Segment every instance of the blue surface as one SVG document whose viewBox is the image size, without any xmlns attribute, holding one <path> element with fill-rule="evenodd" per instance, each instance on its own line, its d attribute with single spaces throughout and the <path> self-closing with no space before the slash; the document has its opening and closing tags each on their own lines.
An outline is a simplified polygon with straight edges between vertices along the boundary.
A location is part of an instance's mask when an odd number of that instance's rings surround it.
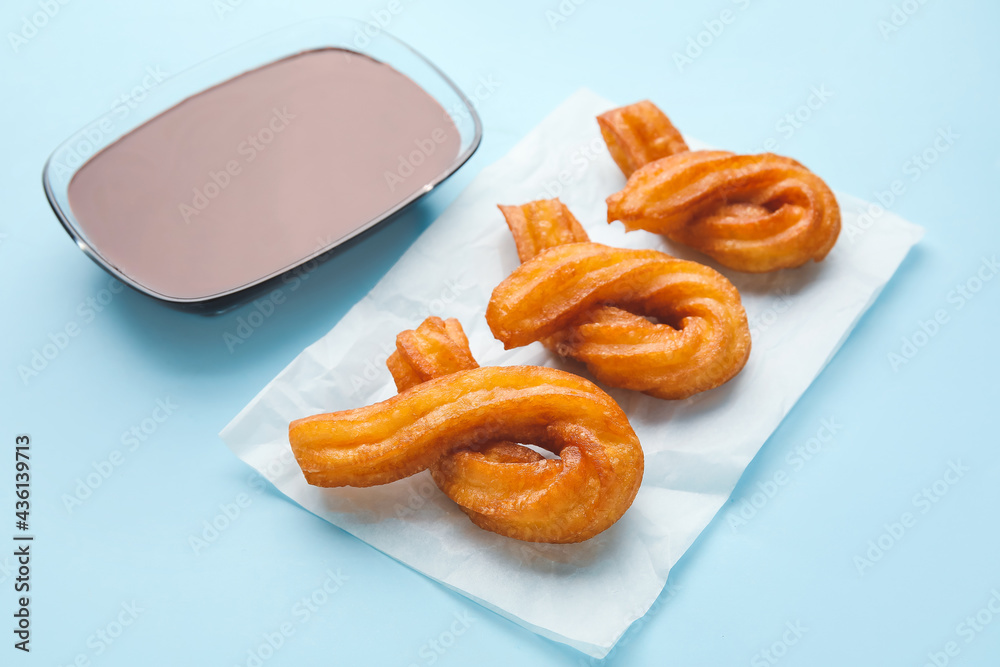
<svg viewBox="0 0 1000 667">
<path fill-rule="evenodd" d="M 560 101 L 582 85 L 623 103 L 650 96 L 689 134 L 737 151 L 760 151 L 768 139 L 824 176 L 835 189 L 872 199 L 899 178 L 906 189 L 889 207 L 929 231 L 857 329 L 748 468 L 730 502 L 679 563 L 656 607 L 627 634 L 606 665 L 774 665 L 996 664 L 1000 651 L 1000 593 L 1000 457 L 996 424 L 1000 278 L 976 285 L 975 276 L 1000 249 L 995 193 L 1000 175 L 998 4 L 987 0 L 807 3 L 792 0 L 684 2 L 434 2 L 242 2 L 220 15 L 221 0 L 177 0 L 171 3 L 69 2 L 16 49 L 8 36 L 41 9 L 38 0 L 8 0 L 0 12 L 3 151 L 0 228 L 3 340 L 0 541 L 12 545 L 14 435 L 32 437 L 32 652 L 22 655 L 5 625 L 0 664 L 94 665 L 519 664 L 587 664 L 582 654 L 529 633 L 422 577 L 295 506 L 256 478 L 215 437 L 220 428 L 287 362 L 336 323 L 480 169 L 501 156 Z M 109 278 L 72 244 L 46 205 L 40 182 L 42 164 L 54 146 L 140 83 L 148 66 L 174 73 L 263 32 L 317 15 L 340 14 L 371 20 L 389 15 L 389 30 L 428 56 L 478 101 L 486 133 L 480 152 L 452 180 L 406 215 L 376 230 L 317 270 L 232 354 L 222 340 L 248 308 L 211 319 L 178 313 L 133 293 L 103 294 Z M 73 322 L 80 329 L 37 376 L 23 382 L 16 370 Z M 65 498 L 117 450 L 119 463 L 82 504 L 66 509 Z M 10 556 L 0 556 L 0 611 L 11 627 L 16 598 Z M 817 435 L 825 419 L 837 422 L 835 438 L 806 459 L 795 452 Z M 943 309 L 947 321 L 930 336 L 920 336 L 921 324 Z M 701 32 L 702 52 L 686 64 L 676 59 Z M 207 523 L 237 511 L 223 531 L 205 533 Z M 944 152 L 932 149 L 939 132 L 958 134 Z M 923 170 L 911 158 L 926 150 L 936 161 Z M 889 353 L 913 355 L 894 368 Z M 800 128 L 782 119 L 800 111 Z"/>
</svg>

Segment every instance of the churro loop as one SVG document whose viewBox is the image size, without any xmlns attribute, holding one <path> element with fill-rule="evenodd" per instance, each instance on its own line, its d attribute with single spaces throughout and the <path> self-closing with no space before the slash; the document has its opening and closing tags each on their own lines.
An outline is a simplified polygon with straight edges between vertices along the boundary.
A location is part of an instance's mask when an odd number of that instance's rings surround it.
<svg viewBox="0 0 1000 667">
<path fill-rule="evenodd" d="M 741 155 L 720 151 L 679 151 L 660 157 L 654 148 L 672 140 L 677 131 L 670 123 L 644 127 L 646 132 L 630 134 L 627 146 L 614 137 L 628 132 L 629 125 L 607 118 L 629 117 L 631 106 L 602 115 L 602 129 L 613 157 L 629 179 L 624 189 L 608 198 L 608 223 L 620 219 L 628 231 L 641 229 L 662 235 L 707 254 L 725 266 L 742 271 L 757 273 L 801 266 L 811 260 L 822 261 L 835 244 L 841 228 L 841 214 L 836 198 L 824 181 L 794 159 L 771 154 Z M 613 122 L 618 134 L 610 134 L 603 126 Z M 626 151 L 625 167 L 619 155 Z M 649 102 L 635 104 L 645 109 Z"/>
<path fill-rule="evenodd" d="M 411 385 L 396 396 L 372 406 L 300 419 L 290 424 L 289 441 L 309 484 L 328 487 L 349 486 L 364 487 L 385 484 L 430 468 L 437 484 L 480 528 L 525 541 L 564 543 L 584 541 L 607 529 L 625 513 L 637 493 L 644 468 L 640 444 L 620 407 L 595 385 L 575 375 L 549 368 L 517 366 L 462 369 Z M 429 326 L 402 335 L 417 347 L 397 346 L 398 355 L 390 365 L 398 382 L 455 368 L 455 349 L 466 345 L 457 322 L 431 318 Z M 529 442 L 559 455 L 560 459 L 549 459 L 515 442 Z"/>
<path fill-rule="evenodd" d="M 626 177 L 647 163 L 675 154 L 690 151 L 680 132 L 679 132 L 664 113 L 650 101 L 646 100 L 612 110 L 596 117 L 603 137 L 613 158 Z"/>
<path fill-rule="evenodd" d="M 587 242 L 591 239 L 575 217 L 559 199 L 549 199 L 530 202 L 519 206 L 497 206 L 504 216 L 515 242 L 519 258 L 524 263 L 547 248 L 569 243 Z"/>
<path fill-rule="evenodd" d="M 518 215 L 510 215 L 512 206 L 503 208 L 524 263 L 494 290 L 487 311 L 487 321 L 493 333 L 508 349 L 539 341 L 559 354 L 581 360 L 598 380 L 612 386 L 640 391 L 663 399 L 681 399 L 726 383 L 744 367 L 750 351 L 749 327 L 738 291 L 724 276 L 704 265 L 674 258 L 659 251 L 619 249 L 584 241 L 559 244 L 560 235 L 550 235 L 556 245 L 540 250 L 523 242 L 540 217 L 545 217 L 544 228 L 572 228 L 579 223 L 558 199 L 524 205 Z"/>
</svg>

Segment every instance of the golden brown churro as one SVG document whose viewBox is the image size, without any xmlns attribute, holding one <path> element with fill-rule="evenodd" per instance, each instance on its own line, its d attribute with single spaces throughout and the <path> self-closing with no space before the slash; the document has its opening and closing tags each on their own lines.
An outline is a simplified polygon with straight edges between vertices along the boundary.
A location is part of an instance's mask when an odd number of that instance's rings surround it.
<svg viewBox="0 0 1000 667">
<path fill-rule="evenodd" d="M 628 231 L 640 229 L 660 234 L 707 254 L 725 266 L 742 271 L 758 273 L 801 266 L 810 260 L 821 261 L 834 246 L 842 226 L 839 205 L 825 182 L 797 161 L 768 153 L 757 155 L 740 155 L 718 151 L 682 151 L 673 139 L 677 132 L 664 115 L 655 125 L 647 123 L 639 133 L 625 120 L 639 113 L 650 114 L 648 101 L 603 114 L 599 119 L 610 152 L 629 180 L 624 189 L 608 198 L 608 223 L 620 219 Z M 663 156 L 657 147 L 670 143 L 676 150 Z"/>
<path fill-rule="evenodd" d="M 745 365 L 750 349 L 749 325 L 737 290 L 724 276 L 704 265 L 674 258 L 659 251 L 618 249 L 586 241 L 587 236 L 569 210 L 556 199 L 514 207 L 502 207 L 524 263 L 495 289 L 487 309 L 487 321 L 493 333 L 509 349 L 541 340 L 549 349 L 584 362 L 596 378 L 608 385 L 641 391 L 660 398 L 679 399 L 719 386 L 735 376 Z"/>
<path fill-rule="evenodd" d="M 480 527 L 516 539 L 539 542 L 566 543 L 587 540 L 613 525 L 631 505 L 642 479 L 643 451 L 622 409 L 604 392 L 585 379 L 555 369 L 525 366 L 479 368 L 458 350 L 469 351 L 458 321 L 431 318 L 417 330 L 401 333 L 391 367 L 401 393 L 376 405 L 300 419 L 290 424 L 289 441 L 309 484 L 320 486 L 370 486 L 388 483 L 430 468 L 437 485 Z M 532 443 L 559 455 L 560 459 L 549 459 L 516 442 Z"/>
</svg>

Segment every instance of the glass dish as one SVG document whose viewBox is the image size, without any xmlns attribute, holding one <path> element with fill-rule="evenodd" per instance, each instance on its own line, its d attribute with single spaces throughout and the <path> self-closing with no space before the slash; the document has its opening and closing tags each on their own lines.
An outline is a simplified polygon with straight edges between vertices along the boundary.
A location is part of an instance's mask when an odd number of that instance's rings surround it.
<svg viewBox="0 0 1000 667">
<path fill-rule="evenodd" d="M 471 102 L 439 69 L 410 47 L 382 31 L 375 31 L 367 24 L 349 19 L 329 18 L 308 21 L 275 31 L 221 54 L 150 87 L 136 104 L 120 105 L 82 128 L 59 146 L 46 162 L 43 172 L 43 185 L 50 205 L 66 231 L 89 257 L 122 282 L 141 292 L 173 306 L 205 313 L 222 312 L 271 287 L 275 280 L 309 262 L 326 256 L 329 251 L 390 217 L 432 190 L 465 163 L 479 146 L 482 134 L 481 122 Z M 243 74 L 305 52 L 332 48 L 355 52 L 389 66 L 411 79 L 441 106 L 459 133 L 459 152 L 448 167 L 390 208 L 346 233 L 317 246 L 297 260 L 237 286 L 193 297 L 172 295 L 153 288 L 116 266 L 89 237 L 69 206 L 69 186 L 74 176 L 90 159 L 128 134 L 195 95 Z"/>
</svg>

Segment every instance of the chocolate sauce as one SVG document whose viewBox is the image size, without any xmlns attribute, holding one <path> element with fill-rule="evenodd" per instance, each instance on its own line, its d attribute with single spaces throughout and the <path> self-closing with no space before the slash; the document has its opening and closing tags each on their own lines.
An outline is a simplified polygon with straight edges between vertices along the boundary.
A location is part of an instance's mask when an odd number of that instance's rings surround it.
<svg viewBox="0 0 1000 667">
<path fill-rule="evenodd" d="M 440 177 L 454 161 L 461 145 L 458 130 L 437 101 L 410 79 L 388 65 L 340 48 L 304 52 L 243 74 L 188 98 L 119 139 L 80 168 L 68 187 L 71 210 L 88 242 L 114 267 L 148 289 L 172 299 L 204 298 L 232 291 L 290 267 L 360 229 Z"/>
</svg>

